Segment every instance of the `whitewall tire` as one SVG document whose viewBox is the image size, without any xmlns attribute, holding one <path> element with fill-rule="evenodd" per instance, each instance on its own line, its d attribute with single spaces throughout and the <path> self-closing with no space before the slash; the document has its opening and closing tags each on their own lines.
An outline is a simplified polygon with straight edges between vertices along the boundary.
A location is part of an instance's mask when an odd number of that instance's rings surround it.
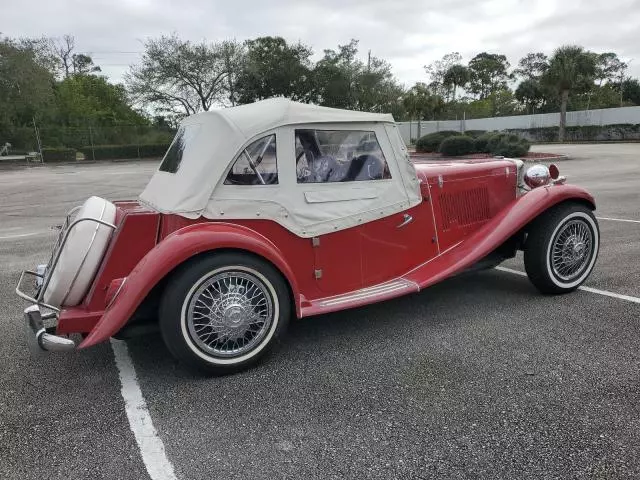
<svg viewBox="0 0 640 480">
<path fill-rule="evenodd" d="M 600 233 L 596 218 L 588 207 L 577 203 L 564 203 L 546 212 L 531 225 L 526 241 L 524 258 L 526 271 L 533 284 L 543 293 L 564 293 L 572 291 L 579 287 L 590 275 L 596 262 L 600 244 Z"/>
<path fill-rule="evenodd" d="M 175 357 L 190 366 L 215 374 L 226 374 L 242 370 L 255 363 L 277 344 L 286 330 L 291 312 L 289 292 L 281 274 L 270 264 L 254 256 L 240 253 L 216 253 L 195 258 L 183 266 L 173 275 L 166 287 L 160 307 L 160 327 L 166 345 Z"/>
</svg>

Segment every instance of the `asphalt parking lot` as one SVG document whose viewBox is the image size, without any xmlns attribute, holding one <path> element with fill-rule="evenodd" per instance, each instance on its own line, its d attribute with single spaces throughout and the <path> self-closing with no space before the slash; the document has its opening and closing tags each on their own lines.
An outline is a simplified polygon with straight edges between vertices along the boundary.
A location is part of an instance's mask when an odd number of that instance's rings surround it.
<svg viewBox="0 0 640 480">
<path fill-rule="evenodd" d="M 175 475 L 154 478 L 203 479 L 348 478 L 367 479 L 496 478 L 640 478 L 640 304 L 583 290 L 562 297 L 540 296 L 526 278 L 504 271 L 493 270 L 454 278 L 414 295 L 380 304 L 294 322 L 284 347 L 257 368 L 231 377 L 202 378 L 179 366 L 156 336 L 126 342 L 148 411 Z M 12 293 L 20 270 L 46 261 L 55 233 L 50 229 L 68 209 L 95 194 L 111 199 L 135 198 L 157 166 L 152 162 L 0 170 L 0 479 L 79 478 L 141 479 L 150 477 L 128 419 L 119 372 L 110 343 L 72 354 L 31 357 L 26 349 L 22 324 L 23 303 Z M 534 149 L 569 154 L 571 159 L 560 163 L 561 174 L 593 191 L 598 204 L 602 242 L 597 268 L 585 284 L 590 288 L 640 298 L 640 222 L 640 211 L 640 144 L 538 146 Z M 523 271 L 521 257 L 505 262 L 505 267 Z"/>
</svg>

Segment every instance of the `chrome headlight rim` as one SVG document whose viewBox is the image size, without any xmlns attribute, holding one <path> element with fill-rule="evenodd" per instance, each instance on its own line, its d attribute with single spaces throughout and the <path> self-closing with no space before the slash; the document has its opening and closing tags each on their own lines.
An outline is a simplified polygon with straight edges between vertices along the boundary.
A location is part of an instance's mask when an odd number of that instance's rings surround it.
<svg viewBox="0 0 640 480">
<path fill-rule="evenodd" d="M 540 187 L 549 184 L 551 179 L 551 175 L 550 171 L 548 167 L 542 164 L 537 164 L 528 168 L 525 172 L 523 178 L 524 182 L 528 187 L 532 189 Z"/>
</svg>

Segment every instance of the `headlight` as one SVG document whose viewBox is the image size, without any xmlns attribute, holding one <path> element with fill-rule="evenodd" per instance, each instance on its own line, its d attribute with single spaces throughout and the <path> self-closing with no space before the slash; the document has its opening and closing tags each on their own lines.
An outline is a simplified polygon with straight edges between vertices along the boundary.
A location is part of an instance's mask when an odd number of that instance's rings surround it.
<svg viewBox="0 0 640 480">
<path fill-rule="evenodd" d="M 547 184 L 551 177 L 549 169 L 544 165 L 539 164 L 531 167 L 525 172 L 524 178 L 524 182 L 531 188 L 536 188 Z"/>
</svg>

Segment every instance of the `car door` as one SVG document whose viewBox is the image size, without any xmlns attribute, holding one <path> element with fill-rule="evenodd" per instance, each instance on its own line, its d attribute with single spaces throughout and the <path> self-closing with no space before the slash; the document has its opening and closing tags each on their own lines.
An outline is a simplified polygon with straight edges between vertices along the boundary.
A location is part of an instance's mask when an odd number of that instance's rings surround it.
<svg viewBox="0 0 640 480">
<path fill-rule="evenodd" d="M 370 222 L 359 227 L 361 240 L 361 256 L 363 283 L 365 287 L 388 281 L 402 275 L 433 258 L 439 253 L 435 222 L 428 185 L 423 185 L 423 190 L 417 185 L 411 185 L 407 181 L 407 172 L 415 172 L 405 145 L 395 125 L 386 125 L 385 130 L 389 148 L 396 160 L 394 175 L 401 177 L 407 189 L 414 188 L 410 193 L 420 196 L 421 202 L 417 205 L 404 211 Z"/>
<path fill-rule="evenodd" d="M 358 228 L 360 236 L 363 285 L 365 287 L 385 282 L 398 277 L 429 260 L 437 255 L 437 241 L 432 212 L 428 201 L 422 203 L 401 213 L 395 214 L 363 225 Z"/>
</svg>

